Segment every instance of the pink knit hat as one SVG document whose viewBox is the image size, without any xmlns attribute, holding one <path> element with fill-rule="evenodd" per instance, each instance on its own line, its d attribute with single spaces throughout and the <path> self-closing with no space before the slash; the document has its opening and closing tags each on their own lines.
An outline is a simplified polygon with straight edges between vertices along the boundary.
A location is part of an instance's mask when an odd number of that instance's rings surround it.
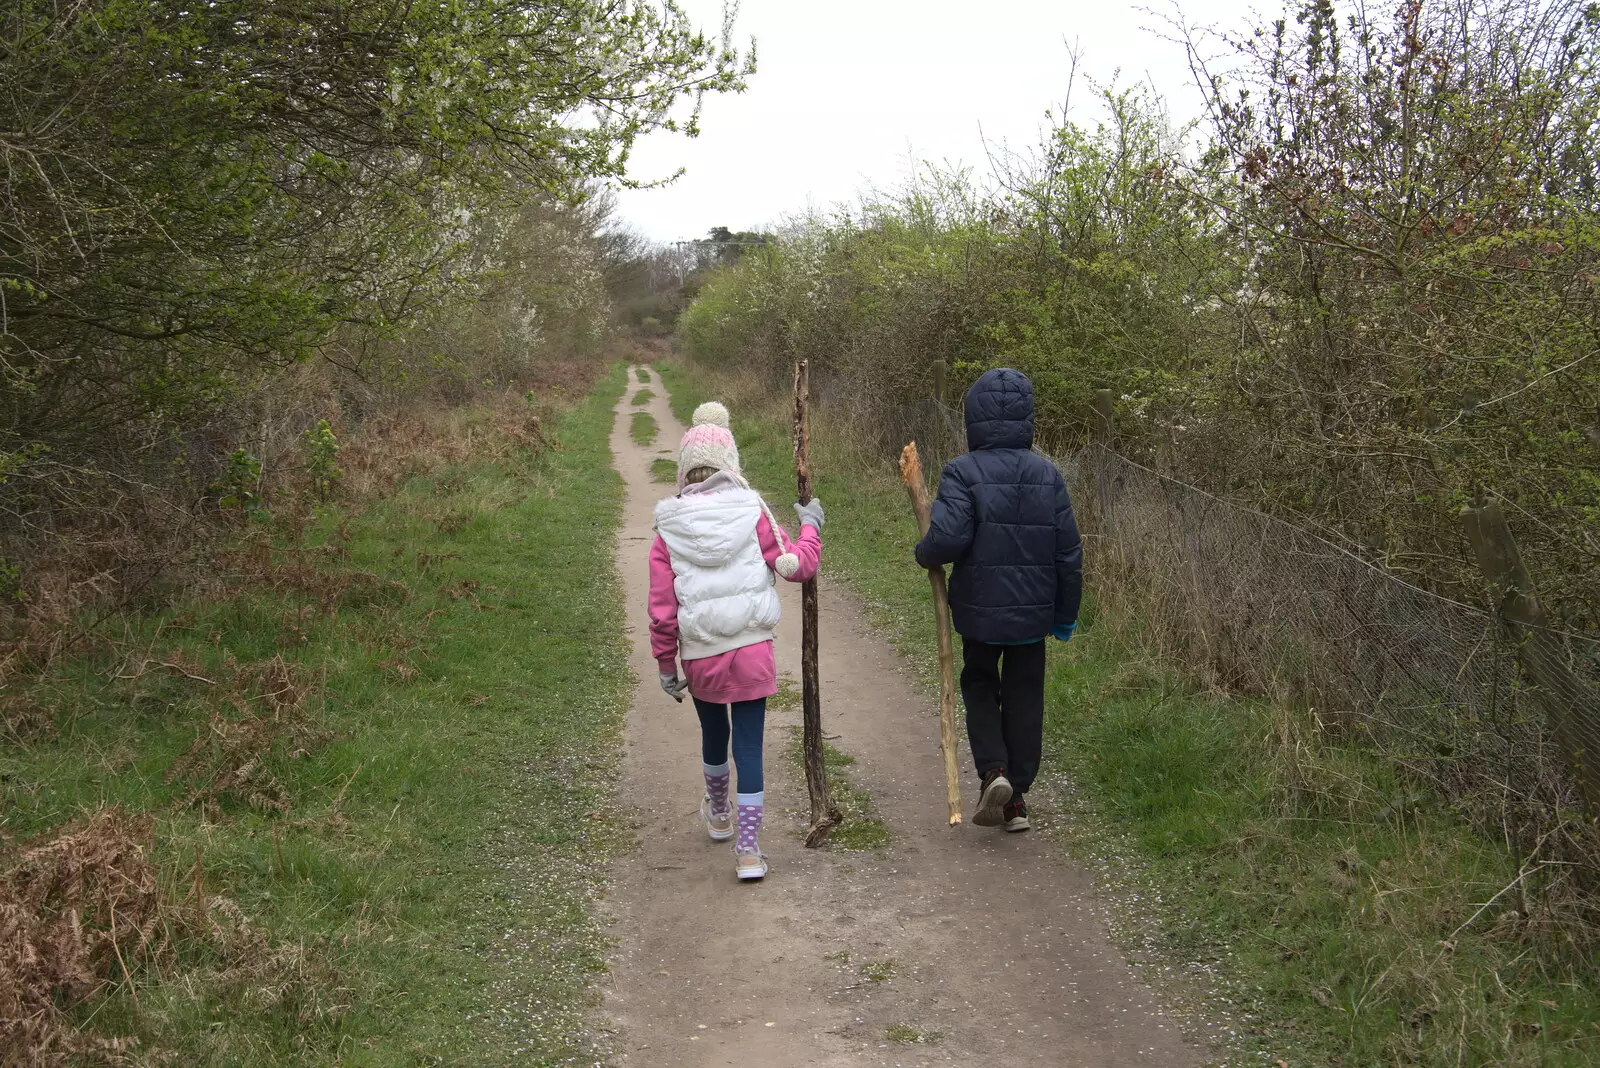
<svg viewBox="0 0 1600 1068">
<path fill-rule="evenodd" d="M 692 425 L 685 433 L 680 443 L 677 466 L 677 484 L 680 492 L 684 489 L 687 473 L 701 466 L 740 475 L 739 453 L 730 428 L 729 412 L 723 404 L 711 400 L 698 406 L 692 415 Z"/>
</svg>

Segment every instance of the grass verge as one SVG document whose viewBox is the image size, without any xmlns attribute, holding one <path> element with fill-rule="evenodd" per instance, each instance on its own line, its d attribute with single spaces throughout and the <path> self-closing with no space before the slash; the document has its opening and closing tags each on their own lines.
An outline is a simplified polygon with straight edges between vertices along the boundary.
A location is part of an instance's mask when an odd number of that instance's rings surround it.
<svg viewBox="0 0 1600 1068">
<path fill-rule="evenodd" d="M 640 389 L 633 396 L 630 403 L 635 406 L 641 406 L 650 402 L 655 396 L 653 390 L 647 389 Z"/>
<path fill-rule="evenodd" d="M 608 438 L 626 375 L 620 363 L 589 398 L 552 421 L 561 447 L 540 452 L 507 446 L 495 458 L 446 463 L 360 508 L 329 507 L 302 531 L 254 534 L 219 567 L 208 590 L 168 610 L 110 622 L 97 652 L 56 663 L 46 675 L 8 688 L 4 702 L 41 710 L 26 741 L 0 748 L 0 795 L 9 854 L 70 824 L 83 835 L 121 820 L 150 864 L 149 912 L 174 935 L 143 958 L 112 960 L 108 983 L 65 1009 L 67 1023 L 94 1035 L 136 1040 L 137 1061 L 231 1065 L 492 1063 L 593 1064 L 606 1054 L 586 1025 L 607 942 L 590 913 L 604 861 L 628 839 L 610 804 L 628 678 L 612 545 L 623 489 L 608 460 Z M 90 936 L 106 918 L 91 910 L 81 916 Z M 5 1045 L 0 1062 L 18 1063 L 18 1046 Z"/>
<path fill-rule="evenodd" d="M 677 477 L 677 465 L 674 460 L 665 458 L 656 458 L 651 462 L 650 474 L 653 482 L 668 484 L 675 484 Z"/>
<path fill-rule="evenodd" d="M 1521 897 L 1523 858 L 1466 826 L 1443 800 L 1405 780 L 1375 753 L 1320 741 L 1289 713 L 1261 704 L 1202 692 L 1174 671 L 1096 633 L 1092 598 L 1074 642 L 1050 647 L 1045 776 L 1029 799 L 1038 818 L 1104 877 L 1119 916 L 1113 931 L 1175 1006 L 1219 1043 L 1219 1058 L 1259 1064 L 1264 1054 L 1297 1065 L 1592 1065 L 1600 1062 L 1600 964 L 1582 924 L 1565 923 L 1540 900 Z M 910 562 L 916 530 L 890 458 L 855 456 L 819 410 L 812 440 L 817 495 L 827 504 L 826 567 L 858 592 L 876 622 L 932 682 L 934 635 L 927 580 Z M 745 472 L 759 488 L 787 487 L 792 477 L 786 404 L 750 389 L 728 398 Z M 681 417 L 708 398 L 710 378 L 691 365 L 670 361 L 657 366 Z"/>
</svg>

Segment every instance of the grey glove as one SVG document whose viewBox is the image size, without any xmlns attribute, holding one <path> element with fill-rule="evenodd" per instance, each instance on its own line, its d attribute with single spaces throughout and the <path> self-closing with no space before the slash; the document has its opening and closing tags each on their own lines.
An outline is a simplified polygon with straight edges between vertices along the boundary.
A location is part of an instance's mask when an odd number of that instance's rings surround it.
<svg viewBox="0 0 1600 1068">
<path fill-rule="evenodd" d="M 796 503 L 793 507 L 798 517 L 801 526 L 810 525 L 820 531 L 824 524 L 824 515 L 823 508 L 819 499 L 814 497 L 811 501 L 805 504 Z"/>
<path fill-rule="evenodd" d="M 681 703 L 687 690 L 687 682 L 678 678 L 676 674 L 658 673 L 660 684 L 663 690 L 676 701 Z"/>
</svg>

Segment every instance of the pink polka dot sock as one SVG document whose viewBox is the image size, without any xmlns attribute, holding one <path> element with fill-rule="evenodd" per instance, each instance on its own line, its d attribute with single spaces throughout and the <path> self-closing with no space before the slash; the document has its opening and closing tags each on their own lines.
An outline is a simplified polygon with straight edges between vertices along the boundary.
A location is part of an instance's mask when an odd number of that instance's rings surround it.
<svg viewBox="0 0 1600 1068">
<path fill-rule="evenodd" d="M 764 792 L 756 793 L 741 793 L 737 795 L 737 826 L 736 851 L 740 853 L 759 852 L 759 833 L 763 822 L 764 804 Z"/>
<path fill-rule="evenodd" d="M 723 816 L 729 812 L 730 766 L 725 762 L 719 766 L 703 765 L 703 769 L 707 794 L 711 800 L 711 808 L 714 815 Z"/>
</svg>

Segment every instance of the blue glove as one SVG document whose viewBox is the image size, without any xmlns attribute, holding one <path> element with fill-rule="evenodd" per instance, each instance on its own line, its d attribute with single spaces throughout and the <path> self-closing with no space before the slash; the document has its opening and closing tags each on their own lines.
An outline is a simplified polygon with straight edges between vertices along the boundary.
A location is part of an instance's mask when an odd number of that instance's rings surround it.
<svg viewBox="0 0 1600 1068">
<path fill-rule="evenodd" d="M 820 532 L 824 523 L 824 515 L 822 506 L 819 499 L 814 497 L 811 501 L 805 504 L 797 503 L 793 506 L 802 528 L 807 525 L 812 526 Z"/>
<path fill-rule="evenodd" d="M 1051 635 L 1057 639 L 1064 642 L 1069 641 L 1072 637 L 1075 631 L 1076 625 L 1076 620 L 1075 622 L 1064 624 L 1059 624 L 1053 627 Z"/>
</svg>

